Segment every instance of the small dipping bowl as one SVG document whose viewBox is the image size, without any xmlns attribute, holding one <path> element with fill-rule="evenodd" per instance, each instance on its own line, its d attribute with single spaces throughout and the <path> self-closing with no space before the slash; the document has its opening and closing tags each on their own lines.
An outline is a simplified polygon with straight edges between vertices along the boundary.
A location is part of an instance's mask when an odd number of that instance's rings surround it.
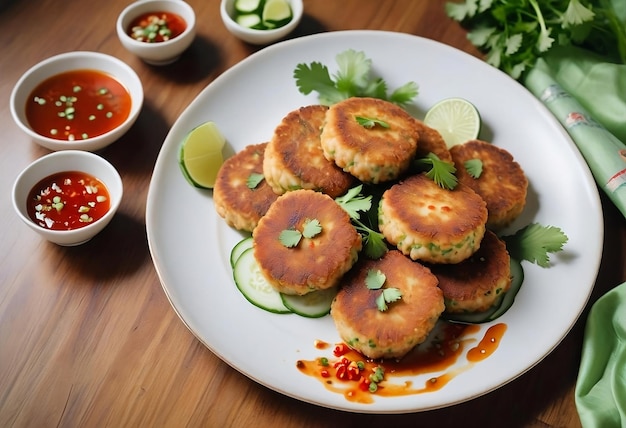
<svg viewBox="0 0 626 428">
<path fill-rule="evenodd" d="M 292 13 L 292 18 L 286 25 L 272 29 L 254 29 L 245 27 L 239 24 L 235 20 L 235 0 L 221 0 L 220 13 L 223 23 L 229 32 L 243 41 L 256 45 L 266 45 L 284 38 L 294 30 L 299 24 L 302 18 L 304 9 L 302 0 L 288 0 Z"/>
<path fill-rule="evenodd" d="M 126 49 L 140 58 L 145 62 L 152 65 L 165 65 L 175 62 L 180 56 L 192 43 L 196 34 L 196 19 L 194 11 L 191 6 L 182 0 L 140 0 L 130 4 L 120 14 L 117 20 L 116 29 L 119 40 Z M 129 35 L 130 27 L 134 20 L 145 14 L 158 12 L 173 13 L 185 20 L 185 28 L 182 33 L 168 40 L 156 42 L 139 41 Z"/>
<path fill-rule="evenodd" d="M 76 150 L 97 151 L 111 144 L 123 136 L 135 122 L 142 108 L 144 96 L 141 80 L 131 67 L 115 57 L 97 52 L 79 51 L 60 54 L 49 58 L 37 64 L 24 73 L 13 88 L 10 98 L 10 110 L 13 118 L 18 127 L 36 143 L 50 150 L 56 151 L 65 150 Z M 115 128 L 103 134 L 87 138 L 77 138 L 73 140 L 63 140 L 45 136 L 35 131 L 27 119 L 26 108 L 28 102 L 35 102 L 29 98 L 32 93 L 38 86 L 49 78 L 66 72 L 80 70 L 91 70 L 107 74 L 119 82 L 130 94 L 131 103 L 129 113 L 125 120 Z"/>
<path fill-rule="evenodd" d="M 121 178 L 116 169 L 106 160 L 100 156 L 91 152 L 75 150 L 67 150 L 48 154 L 34 161 L 19 174 L 14 183 L 12 191 L 12 201 L 15 211 L 24 223 L 47 240 L 62 246 L 72 246 L 79 245 L 88 241 L 105 228 L 114 216 L 121 202 L 123 193 L 123 186 Z M 45 228 L 35 223 L 30 217 L 27 210 L 28 197 L 31 191 L 40 181 L 54 174 L 69 171 L 77 171 L 88 174 L 98 179 L 106 186 L 109 196 L 109 209 L 102 217 L 85 226 L 76 229 L 66 230 L 54 230 Z"/>
</svg>

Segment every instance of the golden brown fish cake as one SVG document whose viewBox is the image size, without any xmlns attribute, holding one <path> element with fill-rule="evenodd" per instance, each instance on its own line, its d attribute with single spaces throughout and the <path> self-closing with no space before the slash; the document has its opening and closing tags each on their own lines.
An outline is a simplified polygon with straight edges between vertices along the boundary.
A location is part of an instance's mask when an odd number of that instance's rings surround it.
<svg viewBox="0 0 626 428">
<path fill-rule="evenodd" d="M 454 190 L 443 189 L 432 180 L 423 174 L 417 174 L 393 186 L 384 192 L 379 205 L 379 228 L 386 240 L 412 259 L 433 263 L 457 263 L 467 258 L 477 250 L 484 235 L 487 216 L 486 203 L 469 187 L 459 183 Z"/>
<path fill-rule="evenodd" d="M 419 142 L 415 157 L 418 159 L 426 157 L 431 152 L 435 154 L 440 159 L 449 163 L 453 163 L 451 155 L 445 141 L 439 132 L 433 128 L 416 119 L 419 129 Z"/>
<path fill-rule="evenodd" d="M 528 185 L 528 181 L 520 165 L 516 162 L 511 154 L 506 150 L 484 141 L 478 140 L 474 140 L 452 147 L 450 151 L 457 170 L 456 174 L 460 182 L 470 187 L 484 199 L 487 205 L 488 215 L 487 227 L 497 230 L 507 226 L 519 216 L 525 207 Z M 483 167 L 481 175 L 476 179 L 469 175 L 463 164 L 470 159 L 481 159 Z"/>
<path fill-rule="evenodd" d="M 251 174 L 262 174 L 262 168 L 264 153 L 267 143 L 260 144 L 249 145 L 225 161 L 220 168 L 213 191 L 213 199 L 216 211 L 230 226 L 239 230 L 252 231 L 256 226 L 259 220 L 266 212 L 269 207 L 278 197 L 264 179 L 253 190 L 246 185 Z"/>
<path fill-rule="evenodd" d="M 437 286 L 437 278 L 422 264 L 412 261 L 396 250 L 391 250 L 378 260 L 360 259 L 353 269 L 345 275 L 340 289 L 331 306 L 331 314 L 341 339 L 351 347 L 371 359 L 386 358 L 400 358 L 425 340 L 434 327 L 440 315 L 445 309 L 442 292 Z M 382 290 L 371 290 L 366 287 L 365 279 L 370 270 L 380 270 L 386 277 L 383 288 L 395 287 L 401 291 L 402 297 L 397 301 L 388 304 L 388 309 L 383 312 L 378 309 L 376 299 Z"/>
<path fill-rule="evenodd" d="M 370 183 L 386 182 L 397 178 L 409 165 L 414 156 L 418 144 L 419 134 L 416 120 L 400 107 L 392 103 L 378 99 L 353 97 L 332 105 L 326 113 L 326 121 L 321 132 L 321 142 L 325 157 L 335 162 L 338 166 L 363 182 Z M 358 123 L 357 118 L 372 119 L 384 122 L 388 127 L 377 124 L 371 127 L 366 127 Z"/>
<path fill-rule="evenodd" d="M 275 193 L 282 194 L 288 191 L 298 189 L 309 189 L 323 192 L 334 198 L 347 192 L 354 181 L 352 177 L 324 157 L 320 141 L 320 131 L 326 116 L 327 106 L 313 105 L 300 108 L 289 113 L 275 129 L 265 153 L 263 168 L 265 177 Z"/>
<path fill-rule="evenodd" d="M 328 195 L 310 190 L 300 189 L 283 194 L 270 207 L 253 232 L 253 242 L 254 254 L 261 271 L 271 285 L 281 293 L 303 295 L 315 290 L 321 290 L 335 286 L 344 273 L 350 269 L 358 258 L 358 253 L 361 249 L 361 237 L 352 224 L 349 215 Z M 308 220 L 318 220 L 321 226 L 321 232 L 310 238 L 303 237 L 297 246 L 288 249 L 279 239 L 281 232 L 294 229 L 302 232 L 304 224 Z"/>
<path fill-rule="evenodd" d="M 457 264 L 451 265 L 430 265 L 431 270 L 439 280 L 439 286 L 443 292 L 447 312 L 452 313 L 479 312 L 485 311 L 491 307 L 501 295 L 509 289 L 511 284 L 510 257 L 505 245 L 492 231 L 487 230 L 481 244 L 480 248 L 469 258 Z"/>
</svg>

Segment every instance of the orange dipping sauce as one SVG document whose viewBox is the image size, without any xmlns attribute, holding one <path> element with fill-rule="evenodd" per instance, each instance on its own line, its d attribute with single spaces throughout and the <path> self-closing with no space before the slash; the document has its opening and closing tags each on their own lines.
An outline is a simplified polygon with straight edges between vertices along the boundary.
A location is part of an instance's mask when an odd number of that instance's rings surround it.
<svg viewBox="0 0 626 428">
<path fill-rule="evenodd" d="M 184 32 L 187 26 L 185 20 L 180 16 L 172 12 L 158 11 L 145 13 L 134 19 L 127 30 L 127 34 L 135 40 L 150 43 L 164 42 L 172 39 L 178 36 Z"/>
<path fill-rule="evenodd" d="M 71 230 L 81 228 L 93 223 L 105 215 L 110 207 L 110 196 L 107 188 L 100 180 L 87 173 L 76 171 L 67 171 L 48 176 L 36 184 L 29 193 L 27 201 L 27 212 L 30 218 L 38 225 L 46 229 L 57 230 Z"/>
<path fill-rule="evenodd" d="M 104 134 L 119 126 L 128 118 L 131 108 L 131 97 L 129 91 L 118 81 L 108 74 L 95 70 L 84 70 L 67 71 L 53 76 L 44 81 L 31 92 L 26 105 L 26 119 L 34 131 L 41 135 L 54 139 L 72 141 L 90 138 Z"/>
</svg>

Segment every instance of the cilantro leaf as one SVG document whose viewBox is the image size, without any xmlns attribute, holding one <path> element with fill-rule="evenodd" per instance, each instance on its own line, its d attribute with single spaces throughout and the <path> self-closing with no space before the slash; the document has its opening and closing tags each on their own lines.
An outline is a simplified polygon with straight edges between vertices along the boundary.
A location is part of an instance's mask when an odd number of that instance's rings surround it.
<svg viewBox="0 0 626 428">
<path fill-rule="evenodd" d="M 312 238 L 318 235 L 322 231 L 322 227 L 318 219 L 306 219 L 304 223 L 303 228 L 302 235 L 306 238 Z"/>
<path fill-rule="evenodd" d="M 389 128 L 390 126 L 387 122 L 380 120 L 377 119 L 360 116 L 355 116 L 356 121 L 362 126 L 368 129 L 371 129 L 377 126 L 379 126 L 385 128 Z"/>
<path fill-rule="evenodd" d="M 426 171 L 426 176 L 431 179 L 442 188 L 452 190 L 456 187 L 458 180 L 454 173 L 457 171 L 453 164 L 443 161 L 434 153 L 430 152 L 426 157 L 417 160 L 416 163 L 419 168 Z"/>
<path fill-rule="evenodd" d="M 552 226 L 543 226 L 536 223 L 532 223 L 519 230 L 512 235 L 502 237 L 512 258 L 519 260 L 525 260 L 543 267 L 549 267 L 549 253 L 553 253 L 561 251 L 568 238 L 560 228 Z"/>
<path fill-rule="evenodd" d="M 349 49 L 340 53 L 335 57 L 339 68 L 335 75 L 331 76 L 328 67 L 318 62 L 313 62 L 309 64 L 297 64 L 293 74 L 299 91 L 305 95 L 314 92 L 318 93 L 320 103 L 324 105 L 331 105 L 351 97 L 373 97 L 393 102 L 399 105 L 404 105 L 410 102 L 418 93 L 418 85 L 414 82 L 408 82 L 388 95 L 387 90 L 387 84 L 382 78 L 371 76 L 371 59 L 367 58 L 364 52 Z"/>
<path fill-rule="evenodd" d="M 470 159 L 463 163 L 466 170 L 471 177 L 475 179 L 478 179 L 482 173 L 483 165 L 482 161 L 480 159 L 474 158 L 475 159 Z"/>
<path fill-rule="evenodd" d="M 279 240 L 281 244 L 288 248 L 292 248 L 297 246 L 302 238 L 302 234 L 300 231 L 293 229 L 284 229 L 279 235 Z"/>
<path fill-rule="evenodd" d="M 363 186 L 362 184 L 352 188 L 345 194 L 334 199 L 349 215 L 356 229 L 361 233 L 364 245 L 363 249 L 367 257 L 373 259 L 379 259 L 388 249 L 384 240 L 384 236 L 379 232 L 361 222 L 359 212 L 368 212 L 372 207 L 372 195 L 363 196 L 361 193 Z"/>
<path fill-rule="evenodd" d="M 366 285 L 368 289 L 372 290 L 376 290 L 382 288 L 386 280 L 386 277 L 384 273 L 378 269 L 374 270 L 375 269 L 370 269 L 367 273 L 365 280 Z"/>
<path fill-rule="evenodd" d="M 557 46 L 577 45 L 604 56 L 612 62 L 626 63 L 626 24 L 622 18 L 622 11 L 617 12 L 617 3 L 605 0 L 455 0 L 445 4 L 446 14 L 452 19 L 461 23 L 468 31 L 468 39 L 485 53 L 485 58 L 488 63 L 504 71 L 514 78 L 520 80 L 524 77 L 525 72 L 534 66 L 536 60 Z"/>
<path fill-rule="evenodd" d="M 371 208 L 372 196 L 365 196 L 361 195 L 363 184 L 350 188 L 346 194 L 345 194 L 334 199 L 349 215 L 353 219 L 360 219 L 359 211 L 367 212 Z"/>
<path fill-rule="evenodd" d="M 264 180 L 264 176 L 263 174 L 255 173 L 251 173 L 248 177 L 246 183 L 246 184 L 249 189 L 254 189 Z"/>
</svg>

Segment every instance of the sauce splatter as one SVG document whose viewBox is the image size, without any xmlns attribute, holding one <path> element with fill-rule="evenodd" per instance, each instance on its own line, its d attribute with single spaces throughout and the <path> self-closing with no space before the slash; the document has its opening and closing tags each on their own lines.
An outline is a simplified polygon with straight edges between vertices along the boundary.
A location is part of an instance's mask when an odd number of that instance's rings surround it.
<svg viewBox="0 0 626 428">
<path fill-rule="evenodd" d="M 44 228 L 54 230 L 71 230 L 84 227 L 100 219 L 110 209 L 110 200 L 108 189 L 100 180 L 86 173 L 77 171 L 67 171 L 48 176 L 36 184 L 29 193 L 27 203 L 27 211 L 29 216 L 35 223 Z"/>
<path fill-rule="evenodd" d="M 182 17 L 174 13 L 162 11 L 145 13 L 134 19 L 131 23 L 127 32 L 129 36 L 138 41 L 149 43 L 156 43 L 170 40 L 178 36 L 184 32 L 186 28 L 186 22 Z"/>
<path fill-rule="evenodd" d="M 322 357 L 315 360 L 298 360 L 296 366 L 301 373 L 318 379 L 329 391 L 341 394 L 349 401 L 366 404 L 373 403 L 375 396 L 394 397 L 434 392 L 443 388 L 459 374 L 471 368 L 474 364 L 487 358 L 495 352 L 507 328 L 506 324 L 495 324 L 489 328 L 476 346 L 466 350 L 473 343 L 478 340 L 474 337 L 480 330 L 480 326 L 449 323 L 440 323 L 428 342 L 418 347 L 400 360 L 369 360 L 343 343 L 335 345 L 333 353 L 336 358 L 332 360 L 326 357 Z M 414 385 L 414 378 L 419 375 L 426 375 L 441 373 L 426 380 L 423 385 Z M 323 350 L 332 346 L 318 339 L 315 343 L 315 349 Z M 378 371 L 384 373 L 384 379 L 377 382 L 372 376 Z M 457 365 L 458 360 L 465 353 L 467 364 Z"/>
<path fill-rule="evenodd" d="M 26 114 L 27 120 L 33 130 L 39 134 L 53 139 L 73 141 L 90 138 L 107 133 L 124 122 L 130 114 L 131 106 L 131 96 L 127 89 L 111 75 L 95 70 L 84 69 L 63 72 L 46 79 L 31 92 L 26 105 Z"/>
</svg>

